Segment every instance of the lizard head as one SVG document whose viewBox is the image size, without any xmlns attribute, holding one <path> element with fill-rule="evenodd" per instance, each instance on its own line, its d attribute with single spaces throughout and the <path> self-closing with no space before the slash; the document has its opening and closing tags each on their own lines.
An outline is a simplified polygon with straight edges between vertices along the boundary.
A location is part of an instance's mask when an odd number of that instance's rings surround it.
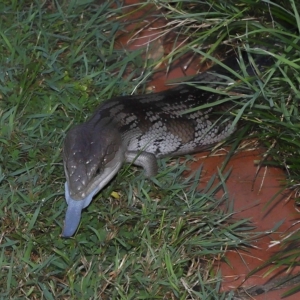
<svg viewBox="0 0 300 300">
<path fill-rule="evenodd" d="M 65 190 L 65 195 L 68 206 L 63 233 L 63 237 L 69 237 L 74 234 L 79 224 L 81 216 L 81 211 L 90 204 L 94 195 L 100 191 L 115 175 L 121 167 L 124 160 L 120 137 L 110 131 L 100 129 L 88 123 L 84 123 L 75 127 L 68 132 L 64 141 L 63 152 L 64 169 L 66 177 Z"/>
</svg>

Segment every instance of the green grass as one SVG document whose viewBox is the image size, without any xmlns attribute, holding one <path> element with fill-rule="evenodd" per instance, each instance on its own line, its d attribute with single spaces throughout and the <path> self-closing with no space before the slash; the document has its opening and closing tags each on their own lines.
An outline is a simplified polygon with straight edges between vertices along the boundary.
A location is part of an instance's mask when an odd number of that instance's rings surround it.
<svg viewBox="0 0 300 300">
<path fill-rule="evenodd" d="M 221 201 L 231 207 L 224 182 L 229 174 L 218 174 L 223 180 L 217 186 L 213 185 L 214 176 L 203 191 L 196 190 L 202 169 L 187 178 L 183 176 L 187 161 L 161 160 L 159 176 L 148 182 L 139 169 L 125 167 L 117 177 L 93 202 L 83 213 L 81 226 L 73 239 L 60 239 L 66 205 L 64 198 L 64 176 L 61 153 L 62 144 L 66 131 L 74 124 L 85 121 L 102 100 L 118 95 L 128 95 L 150 74 L 157 62 L 149 61 L 145 63 L 139 51 L 130 52 L 114 49 L 117 31 L 122 28 L 122 13 L 117 1 L 113 9 L 106 4 L 101 6 L 95 1 L 15 1 L 1 1 L 0 36 L 0 213 L 1 222 L 0 245 L 0 299 L 172 299 L 225 299 L 226 294 L 219 294 L 220 274 L 215 274 L 213 263 L 226 249 L 247 246 L 253 236 L 246 221 L 231 221 L 232 210 L 225 213 L 218 208 Z M 213 55 L 223 48 L 224 41 L 234 46 L 248 39 L 254 42 L 267 33 L 285 42 L 285 57 L 277 56 L 279 66 L 275 74 L 269 73 L 264 82 L 257 81 L 252 87 L 254 91 L 252 101 L 243 115 L 237 115 L 255 126 L 256 134 L 266 146 L 275 144 L 269 154 L 274 164 L 285 163 L 289 168 L 290 187 L 299 181 L 298 112 L 299 51 L 297 31 L 283 29 L 291 24 L 297 24 L 299 33 L 300 22 L 294 2 L 263 5 L 253 1 L 242 1 L 240 7 L 229 1 L 216 3 L 212 1 L 193 7 L 193 2 L 173 1 L 172 7 L 165 1 L 161 1 L 166 16 L 171 20 L 186 22 L 177 30 L 179 34 L 192 36 L 184 47 L 173 52 L 165 59 L 170 62 L 189 51 Z M 225 191 L 224 198 L 218 201 L 214 195 L 219 188 Z M 142 83 L 137 92 L 142 92 L 145 87 Z M 143 73 L 146 64 L 149 68 Z M 248 16 L 257 16 L 253 20 Z"/>
</svg>

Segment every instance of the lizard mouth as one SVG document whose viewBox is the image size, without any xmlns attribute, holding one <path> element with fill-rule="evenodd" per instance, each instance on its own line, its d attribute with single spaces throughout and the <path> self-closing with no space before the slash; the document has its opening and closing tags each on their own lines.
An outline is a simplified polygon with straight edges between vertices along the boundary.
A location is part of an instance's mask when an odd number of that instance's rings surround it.
<svg viewBox="0 0 300 300">
<path fill-rule="evenodd" d="M 70 191 L 69 186 L 67 181 L 65 184 L 65 196 L 68 206 L 65 218 L 65 222 L 62 237 L 69 238 L 75 233 L 80 222 L 82 210 L 88 206 L 91 202 L 94 196 L 107 185 L 110 180 L 115 176 L 120 169 L 123 163 L 122 152 L 120 149 L 115 156 L 113 160 L 106 164 L 105 168 L 102 171 L 93 181 L 90 186 L 89 191 L 83 199 L 76 200 L 70 195 Z"/>
<path fill-rule="evenodd" d="M 80 222 L 82 209 L 83 209 L 89 205 L 92 200 L 93 196 L 98 192 L 98 188 L 95 189 L 90 193 L 83 199 L 79 200 L 75 200 L 71 198 L 69 191 L 68 183 L 66 181 L 65 186 L 65 196 L 68 206 L 65 218 L 65 222 L 62 237 L 68 238 L 72 236 L 75 232 Z"/>
</svg>

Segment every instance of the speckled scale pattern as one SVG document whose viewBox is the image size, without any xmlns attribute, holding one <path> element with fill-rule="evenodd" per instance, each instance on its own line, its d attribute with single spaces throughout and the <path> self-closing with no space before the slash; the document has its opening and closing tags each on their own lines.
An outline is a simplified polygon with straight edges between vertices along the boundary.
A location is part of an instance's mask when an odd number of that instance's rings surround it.
<svg viewBox="0 0 300 300">
<path fill-rule="evenodd" d="M 154 94 L 132 96 L 118 97 L 103 103 L 97 110 L 90 121 L 97 126 L 99 120 L 105 117 L 110 118 L 110 126 L 122 133 L 122 142 L 126 149 L 130 151 L 143 151 L 153 153 L 157 157 L 184 154 L 196 152 L 223 140 L 231 134 L 235 129 L 231 124 L 232 115 L 230 116 L 231 103 L 216 106 L 188 113 L 186 111 L 220 99 L 223 95 L 200 89 L 188 84 L 181 84 L 167 91 Z M 194 77 L 193 81 L 214 89 L 227 89 L 234 81 L 232 73 L 217 65 L 207 71 Z M 240 68 L 236 57 L 231 57 L 223 63 L 236 70 Z M 247 70 L 249 75 L 255 75 L 254 71 L 250 65 Z"/>
<path fill-rule="evenodd" d="M 214 116 L 212 108 L 184 114 L 185 110 L 204 104 L 203 99 L 208 99 L 206 93 L 190 86 L 189 91 L 181 94 L 172 90 L 168 92 L 168 97 L 164 97 L 159 101 L 147 102 L 141 102 L 135 96 L 129 99 L 123 98 L 115 99 L 113 107 L 110 102 L 107 109 L 104 103 L 100 113 L 106 115 L 108 109 L 112 117 L 111 124 L 121 132 L 125 146 L 130 151 L 144 151 L 152 153 L 159 157 L 170 155 L 175 155 L 194 152 L 205 146 L 215 143 L 223 139 L 231 133 L 233 129 L 218 120 L 219 116 Z M 212 101 L 218 99 L 219 95 L 214 95 L 214 97 L 209 97 Z M 191 94 L 192 89 L 195 95 Z"/>
<path fill-rule="evenodd" d="M 169 90 L 159 93 L 146 95 L 125 97 L 119 97 L 102 104 L 92 118 L 101 118 L 101 116 L 110 116 L 112 125 L 117 127 L 122 132 L 123 140 L 128 150 L 146 151 L 154 154 L 158 157 L 182 154 L 198 151 L 207 146 L 218 142 L 229 136 L 235 130 L 228 119 L 229 115 L 230 105 L 219 106 L 184 114 L 186 110 L 208 103 L 218 100 L 221 96 L 217 93 L 214 93 L 199 89 L 187 84 L 183 84 Z M 198 75 L 193 79 L 193 82 L 199 82 L 207 87 L 223 89 L 235 82 L 231 73 L 220 66 L 217 65 L 206 72 Z M 223 63 L 236 70 L 240 68 L 236 57 L 231 57 Z M 250 75 L 255 75 L 254 71 L 250 65 L 247 70 Z M 267 61 L 263 60 L 260 64 L 264 65 Z"/>
</svg>

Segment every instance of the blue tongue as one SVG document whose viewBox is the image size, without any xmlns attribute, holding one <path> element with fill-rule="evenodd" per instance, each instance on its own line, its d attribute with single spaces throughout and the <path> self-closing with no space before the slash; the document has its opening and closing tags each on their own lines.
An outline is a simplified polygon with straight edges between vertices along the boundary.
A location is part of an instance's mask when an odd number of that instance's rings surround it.
<svg viewBox="0 0 300 300">
<path fill-rule="evenodd" d="M 96 189 L 92 192 L 85 198 L 81 200 L 76 200 L 72 199 L 69 193 L 69 190 L 67 182 L 65 184 L 65 196 L 68 206 L 65 218 L 65 221 L 63 230 L 62 237 L 68 238 L 72 236 L 75 233 L 78 226 L 80 222 L 82 209 L 83 209 L 89 205 L 92 200 L 93 196 L 97 193 L 97 189 Z"/>
</svg>

